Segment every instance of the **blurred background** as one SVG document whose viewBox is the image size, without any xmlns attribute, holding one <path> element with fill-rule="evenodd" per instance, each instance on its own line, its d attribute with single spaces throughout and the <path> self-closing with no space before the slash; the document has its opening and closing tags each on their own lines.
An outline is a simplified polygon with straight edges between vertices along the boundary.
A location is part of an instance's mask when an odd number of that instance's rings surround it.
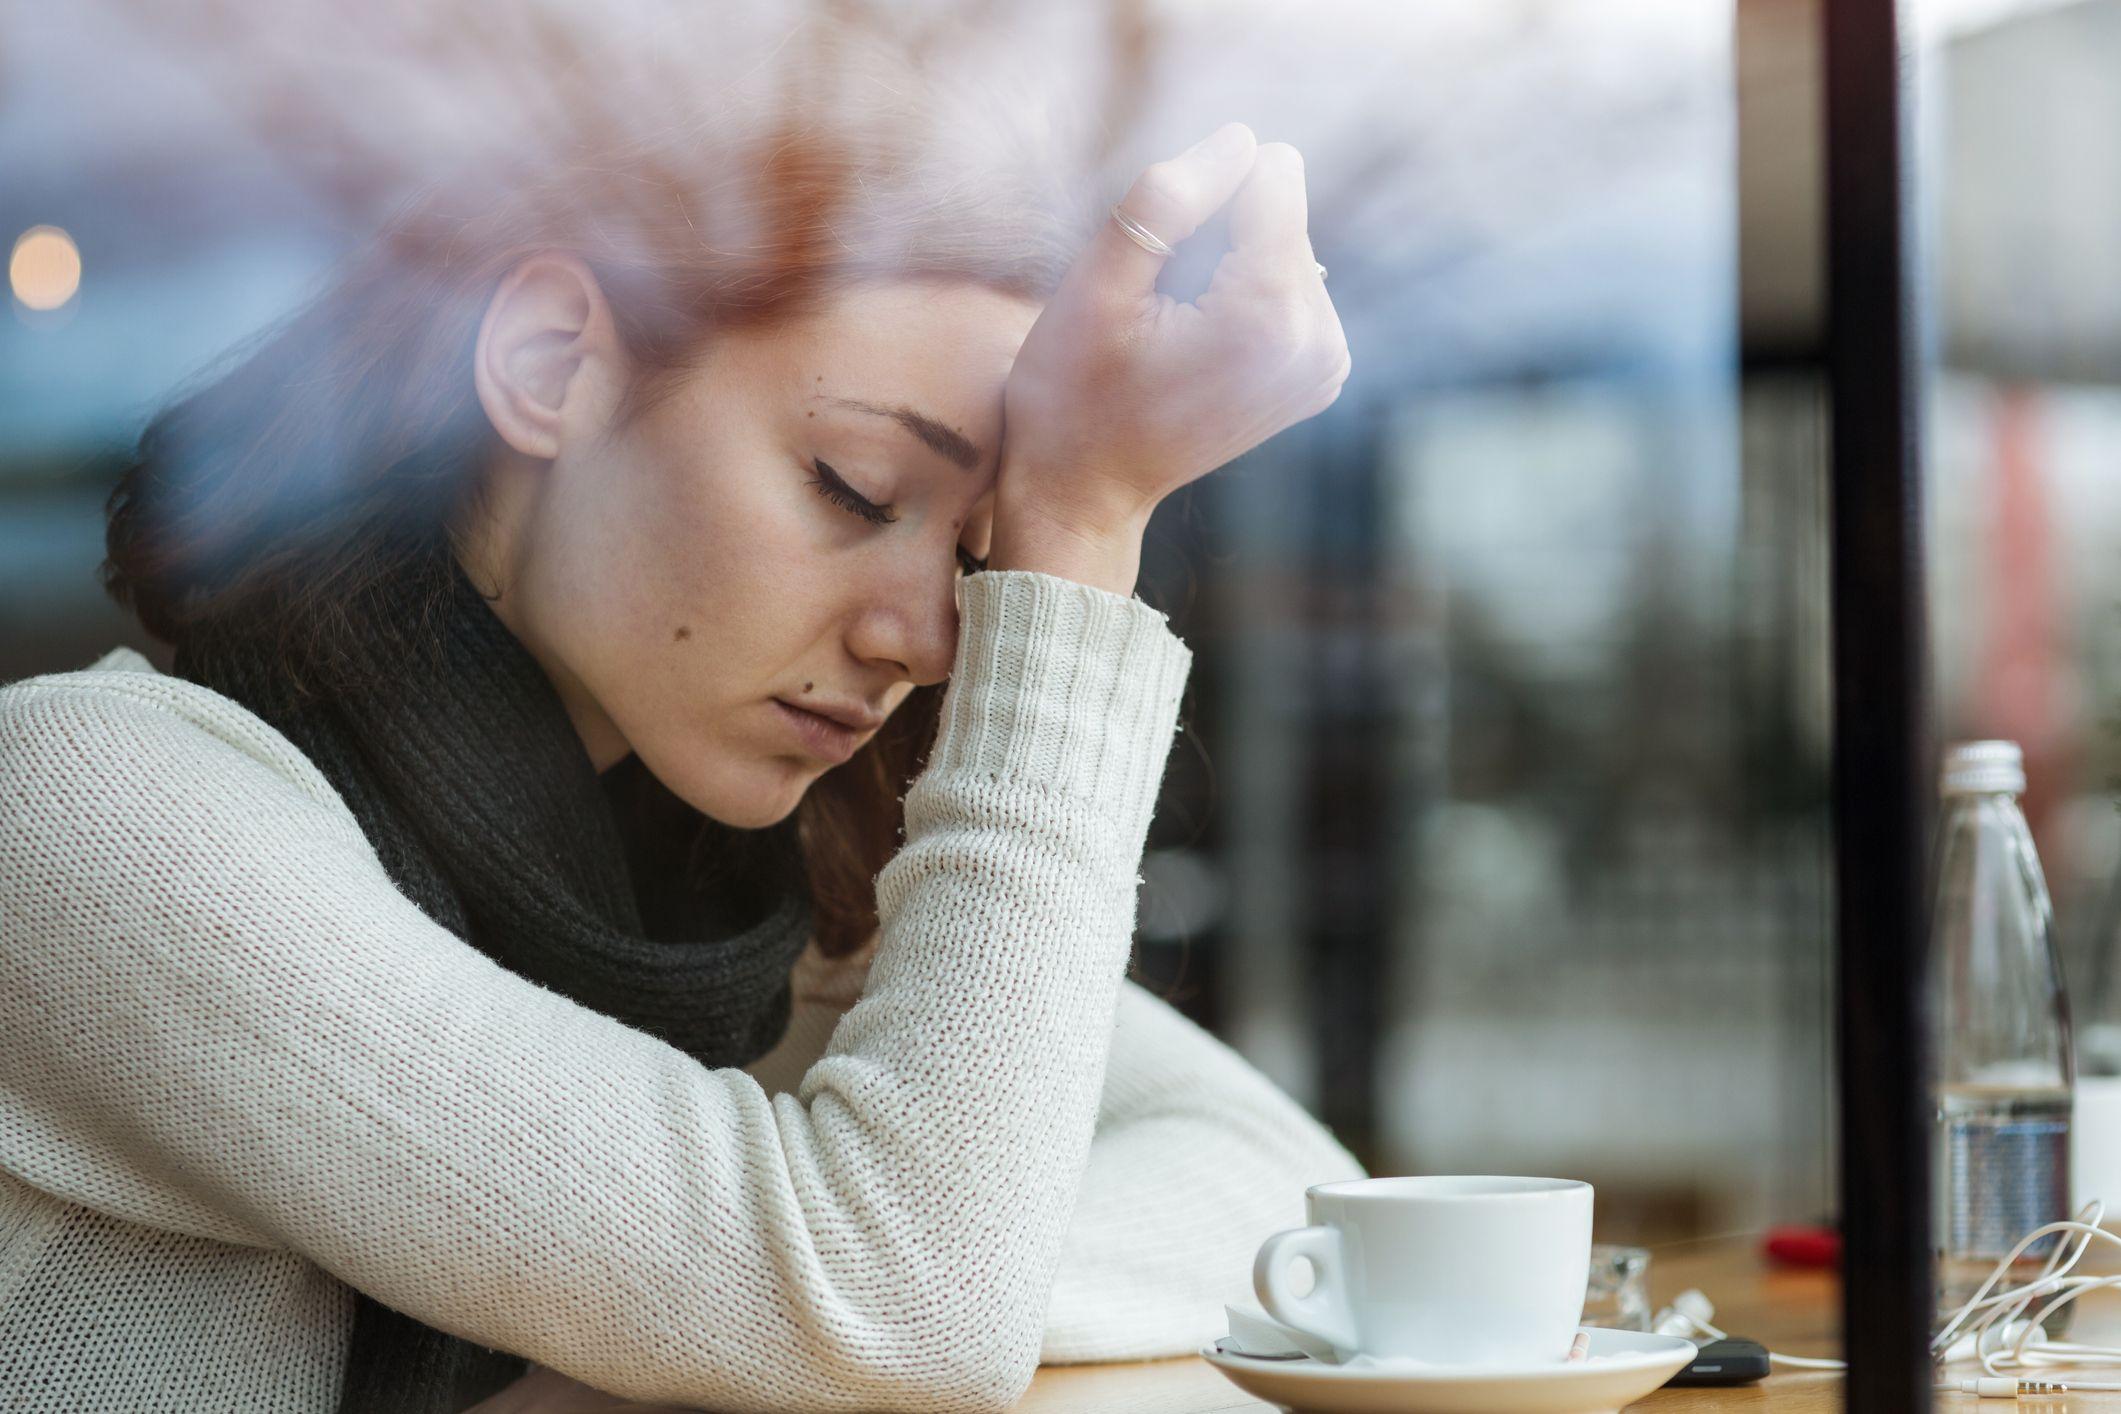
<svg viewBox="0 0 2121 1414">
<path fill-rule="evenodd" d="M 1543 1172 L 1594 1181 L 1602 1240 L 1651 1241 L 1824 1217 L 1833 1206 L 1818 0 L 1362 0 L 1109 0 L 1073 6 L 935 1 L 814 7 L 898 35 L 940 71 L 973 74 L 1034 54 L 1022 101 L 1052 104 L 1084 183 L 1116 200 L 1136 171 L 1234 117 L 1305 152 L 1314 243 L 1349 336 L 1356 371 L 1338 403 L 1168 502 L 1151 531 L 1142 596 L 1170 611 L 1198 661 L 1144 875 L 1136 976 L 1223 1036 L 1327 1121 L 1375 1172 Z M 590 38 L 672 45 L 681 7 L 571 0 L 495 5 L 15 0 L 0 35 L 0 237 L 11 246 L 9 314 L 0 318 L 0 681 L 81 667 L 120 642 L 168 658 L 98 590 L 103 501 L 144 418 L 184 379 L 293 307 L 437 167 L 521 137 L 539 74 Z M 2121 85 L 2121 0 L 1915 4 L 1932 605 L 1940 737 L 2012 736 L 2029 752 L 2028 816 L 2049 872 L 2080 1020 L 2107 1008 L 2106 947 L 2121 923 L 2121 695 Z M 800 49 L 801 5 L 724 7 L 684 36 L 724 72 L 767 73 Z"/>
</svg>

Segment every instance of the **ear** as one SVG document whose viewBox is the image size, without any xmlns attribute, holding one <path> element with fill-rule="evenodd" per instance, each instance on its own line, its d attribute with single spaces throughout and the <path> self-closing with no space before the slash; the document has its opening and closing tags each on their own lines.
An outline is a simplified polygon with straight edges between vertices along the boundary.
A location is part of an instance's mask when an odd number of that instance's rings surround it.
<svg viewBox="0 0 2121 1414">
<path fill-rule="evenodd" d="M 569 253 L 551 252 L 527 257 L 503 278 L 490 300 L 479 331 L 474 352 L 474 383 L 481 405 L 501 438 L 522 455 L 545 460 L 556 458 L 564 440 L 596 435 L 609 411 L 609 394 L 619 386 L 622 358 L 614 320 L 596 278 L 584 262 Z"/>
</svg>

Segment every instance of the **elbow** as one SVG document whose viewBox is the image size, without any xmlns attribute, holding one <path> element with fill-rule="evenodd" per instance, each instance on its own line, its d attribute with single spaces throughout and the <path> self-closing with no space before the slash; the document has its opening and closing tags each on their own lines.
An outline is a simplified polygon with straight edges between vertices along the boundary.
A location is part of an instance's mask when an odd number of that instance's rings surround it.
<svg viewBox="0 0 2121 1414">
<path fill-rule="evenodd" d="M 1042 1344 L 1042 1312 L 1028 1322 L 1013 1322 L 1014 1330 L 1005 1337 L 990 1321 L 981 1332 L 970 1333 L 960 1347 L 967 1355 L 953 1364 L 950 1376 L 963 1402 L 956 1406 L 972 1414 L 1001 1414 L 1018 1406 L 1032 1385 L 1039 1364 Z"/>
<path fill-rule="evenodd" d="M 1040 1362 L 1043 1330 L 1043 1310 L 1016 1311 L 1011 1303 L 997 1303 L 982 1316 L 976 1311 L 957 1324 L 956 1338 L 947 1340 L 915 1390 L 921 1410 L 949 1410 L 956 1414 L 1001 1414 L 1018 1406 L 1030 1388 Z"/>
<path fill-rule="evenodd" d="M 972 1414 L 1005 1414 L 1020 1404 L 1032 1385 L 1037 1368 L 1037 1352 L 1033 1349 L 1028 1364 L 988 1370 L 973 1383 L 965 1386 L 965 1401 L 960 1407 Z"/>
<path fill-rule="evenodd" d="M 884 1402 L 873 1407 L 937 1414 L 1005 1414 L 1019 1405 L 1032 1385 L 1038 1362 L 1038 1352 L 1034 1347 L 1027 1360 L 1015 1357 L 1006 1362 L 982 1361 L 961 1357 L 955 1352 L 926 1361 L 917 1368 L 878 1372 L 877 1385 Z"/>
<path fill-rule="evenodd" d="M 864 1408 L 917 1411 L 921 1414 L 1001 1414 L 1018 1406 L 1031 1386 L 1042 1356 L 1044 1311 L 1003 1297 L 986 1303 L 968 1302 L 957 1312 L 899 1327 L 896 1337 L 879 1345 L 863 1363 L 871 1398 Z"/>
</svg>

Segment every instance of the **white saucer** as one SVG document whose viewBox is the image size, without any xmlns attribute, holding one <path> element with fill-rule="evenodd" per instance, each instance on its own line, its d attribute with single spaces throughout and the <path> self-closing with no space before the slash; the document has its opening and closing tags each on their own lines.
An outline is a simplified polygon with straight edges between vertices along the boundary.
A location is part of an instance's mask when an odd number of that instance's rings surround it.
<svg viewBox="0 0 2121 1414">
<path fill-rule="evenodd" d="M 1384 1370 L 1343 1367 L 1306 1356 L 1294 1358 L 1240 1354 L 1221 1341 L 1199 1353 L 1248 1394 L 1301 1414 L 1610 1414 L 1658 1389 L 1695 1357 L 1697 1345 L 1681 1337 L 1588 1326 L 1588 1359 L 1579 1362 L 1519 1368 L 1443 1367 Z"/>
</svg>

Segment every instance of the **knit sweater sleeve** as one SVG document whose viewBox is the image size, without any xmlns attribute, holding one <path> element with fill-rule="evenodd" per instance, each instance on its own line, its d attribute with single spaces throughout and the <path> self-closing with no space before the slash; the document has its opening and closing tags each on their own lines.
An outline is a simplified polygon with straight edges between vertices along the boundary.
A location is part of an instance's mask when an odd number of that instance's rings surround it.
<svg viewBox="0 0 2121 1414">
<path fill-rule="evenodd" d="M 1048 1307 L 1040 1356 L 1048 1363 L 1142 1359 L 1193 1353 L 1228 1330 L 1225 1303 L 1251 1304 L 1253 1259 L 1268 1235 L 1306 1224 L 1304 1190 L 1310 1185 L 1368 1175 L 1330 1131 L 1244 1058 L 1148 991 L 1131 983 L 1124 986 L 1095 1137 Z"/>
<path fill-rule="evenodd" d="M 60 1197 L 171 1230 L 293 1251 L 415 1318 L 628 1398 L 763 1410 L 1004 1409 L 1027 1385 L 1040 1355 L 1043 1317 L 1088 1156 L 1134 915 L 1137 868 L 1192 655 L 1141 602 L 1046 575 L 1011 570 L 962 580 L 959 652 L 935 749 L 906 798 L 906 842 L 877 881 L 881 937 L 864 991 L 795 1092 L 770 1096 L 743 1070 L 706 1068 L 672 1047 L 505 970 L 431 921 L 393 887 L 342 801 L 286 741 L 226 699 L 173 679 L 118 671 L 32 679 L 0 692 L 0 1104 L 0 1166 Z"/>
<path fill-rule="evenodd" d="M 1267 1236 L 1305 1223 L 1305 1187 L 1367 1174 L 1327 1128 L 1236 1051 L 1135 982 L 1121 989 L 1089 1159 L 1064 1243 L 1042 1334 L 1043 1363 L 1131 1360 L 1190 1354 L 1228 1330 L 1224 1304 L 1252 1302 L 1252 1259 Z M 780 1045 L 747 1069 L 770 1090 L 794 1087 L 829 1040 L 845 1008 L 829 1000 L 798 1004 Z"/>
</svg>

